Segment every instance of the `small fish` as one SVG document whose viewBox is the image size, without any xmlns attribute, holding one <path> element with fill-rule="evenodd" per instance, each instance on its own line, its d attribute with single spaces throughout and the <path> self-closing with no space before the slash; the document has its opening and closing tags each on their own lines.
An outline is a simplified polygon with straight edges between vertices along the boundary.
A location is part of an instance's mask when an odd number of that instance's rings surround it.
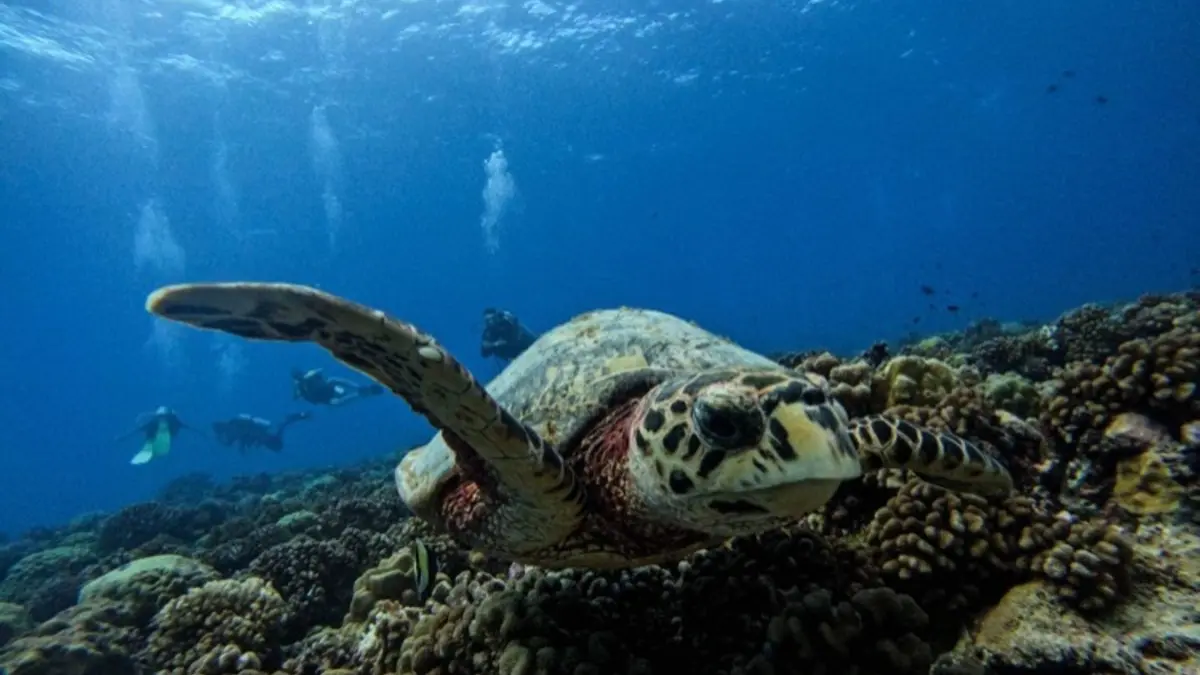
<svg viewBox="0 0 1200 675">
<path fill-rule="evenodd" d="M 970 294 L 970 298 L 973 299 L 978 299 L 979 295 L 980 294 L 976 291 Z"/>
<path fill-rule="evenodd" d="M 960 307 L 956 305 L 951 304 L 946 306 L 947 311 L 951 312 L 952 313 L 956 313 L 959 311 Z"/>
<path fill-rule="evenodd" d="M 1071 70 L 1066 70 L 1062 72 L 1062 76 L 1065 78 L 1073 78 L 1075 75 L 1075 71 Z"/>
<path fill-rule="evenodd" d="M 1046 87 L 1046 94 L 1052 94 L 1057 92 L 1059 88 L 1057 84 L 1051 84 Z"/>
<path fill-rule="evenodd" d="M 920 292 L 927 296 L 931 296 L 935 294 L 935 289 L 928 285 L 920 285 Z"/>
<path fill-rule="evenodd" d="M 437 560 L 421 539 L 415 539 L 412 544 L 412 553 L 414 562 L 412 571 L 414 586 L 420 601 L 424 602 L 428 597 L 433 587 L 437 571 Z"/>
<path fill-rule="evenodd" d="M 1097 95 L 1094 100 L 1096 104 L 1101 105 L 1108 103 L 1109 99 L 1103 95 Z"/>
<path fill-rule="evenodd" d="M 919 316 L 914 316 L 911 321 L 913 324 L 917 324 L 921 322 L 921 317 Z"/>
</svg>

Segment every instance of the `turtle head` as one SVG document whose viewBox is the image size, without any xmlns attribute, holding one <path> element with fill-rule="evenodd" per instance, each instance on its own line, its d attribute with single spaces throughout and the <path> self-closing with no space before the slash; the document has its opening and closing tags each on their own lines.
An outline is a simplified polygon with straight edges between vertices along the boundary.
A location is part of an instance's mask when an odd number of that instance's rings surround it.
<svg viewBox="0 0 1200 675">
<path fill-rule="evenodd" d="M 847 429 L 847 413 L 832 397 L 825 382 L 816 376 L 776 369 L 718 369 L 664 381 L 642 399 L 632 425 L 629 464 L 632 480 L 646 516 L 664 524 L 724 537 L 764 530 L 795 519 L 823 505 L 842 481 L 860 476 L 862 467 Z"/>
</svg>

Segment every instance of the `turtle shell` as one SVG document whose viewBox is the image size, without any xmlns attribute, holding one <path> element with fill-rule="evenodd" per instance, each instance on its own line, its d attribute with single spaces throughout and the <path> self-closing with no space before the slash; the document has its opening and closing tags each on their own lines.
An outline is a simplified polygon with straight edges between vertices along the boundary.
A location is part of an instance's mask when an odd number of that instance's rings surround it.
<svg viewBox="0 0 1200 675">
<path fill-rule="evenodd" d="M 754 353 L 671 314 L 647 309 L 621 308 L 583 313 L 543 334 L 484 388 L 518 420 L 523 421 L 566 456 L 573 450 L 562 444 L 599 415 L 603 414 L 610 399 L 612 376 L 630 371 L 651 369 L 658 372 L 685 373 L 720 367 L 755 367 L 787 369 L 761 354 Z M 411 469 L 428 480 L 421 493 L 430 498 L 455 475 L 454 456 L 439 432 L 426 444 L 413 450 Z"/>
</svg>

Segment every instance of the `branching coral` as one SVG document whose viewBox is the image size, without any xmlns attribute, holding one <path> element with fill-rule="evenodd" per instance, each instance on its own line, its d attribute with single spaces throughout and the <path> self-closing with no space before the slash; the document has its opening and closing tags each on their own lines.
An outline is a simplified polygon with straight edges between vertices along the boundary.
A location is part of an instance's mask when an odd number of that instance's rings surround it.
<svg viewBox="0 0 1200 675">
<path fill-rule="evenodd" d="M 1062 343 L 1066 362 L 1087 362 L 1099 364 L 1115 352 L 1122 343 L 1139 338 L 1149 338 L 1166 332 L 1175 327 L 1179 321 L 1194 317 L 1200 308 L 1195 299 L 1187 295 L 1160 296 L 1146 295 L 1131 304 L 1115 308 L 1106 308 L 1091 303 L 1063 315 L 1055 325 L 1056 339 Z"/>
<path fill-rule="evenodd" d="M 358 571 L 358 562 L 351 552 L 335 540 L 319 541 L 303 536 L 270 548 L 249 565 L 249 573 L 259 577 L 273 585 L 287 604 L 289 618 L 285 633 L 297 636 L 312 625 L 335 625 L 350 602 L 351 589 Z"/>
<path fill-rule="evenodd" d="M 1040 573 L 1059 586 L 1062 599 L 1083 610 L 1095 610 L 1110 606 L 1128 590 L 1129 543 L 1123 539 L 1119 529 L 1102 522 L 1076 522 L 1055 518 L 1028 497 L 1015 496 L 991 501 L 975 495 L 953 493 L 913 480 L 878 513 L 866 537 L 885 576 L 897 588 L 913 594 L 926 609 L 953 610 L 977 605 L 982 600 L 993 600 L 1018 581 Z"/>
<path fill-rule="evenodd" d="M 837 602 L 828 590 L 813 591 L 787 604 L 786 608 L 770 622 L 764 654 L 752 661 L 746 671 L 754 675 L 796 674 L 817 675 L 856 672 L 862 674 L 927 674 L 933 659 L 931 648 L 918 634 L 928 623 L 928 615 L 909 597 L 884 588 L 859 591 L 847 600 Z"/>
<path fill-rule="evenodd" d="M 1070 522 L 1059 520 L 1048 530 L 1049 538 L 1055 542 L 1054 546 L 1034 557 L 1032 568 L 1055 584 L 1059 599 L 1085 612 L 1094 612 L 1112 607 L 1130 591 L 1129 568 L 1132 557 L 1132 547 L 1119 527 L 1101 522 Z"/>
<path fill-rule="evenodd" d="M 1044 424 L 1055 429 L 1063 443 L 1069 448 L 1098 443 L 1103 431 L 1115 416 L 1123 412 L 1143 412 L 1176 429 L 1200 418 L 1200 316 L 1186 315 L 1172 319 L 1169 329 L 1152 337 L 1137 338 L 1123 343 L 1100 364 L 1090 361 L 1079 361 L 1069 364 L 1048 387 L 1049 404 L 1042 418 Z"/>
<path fill-rule="evenodd" d="M 976 345 L 970 349 L 967 361 L 988 374 L 1011 374 L 1026 378 L 1041 380 L 1050 375 L 1053 368 L 1062 364 L 1064 353 L 1062 346 L 1054 336 L 1056 331 L 1048 326 L 1032 330 L 1013 335 L 1004 335 L 991 338 Z"/>
<path fill-rule="evenodd" d="M 1044 544 L 1040 540 L 1021 537 L 1025 530 L 1032 523 L 1033 505 L 1021 498 L 1014 498 L 1001 507 L 975 495 L 952 493 L 919 481 L 911 481 L 881 510 L 868 528 L 866 540 L 885 577 L 898 588 L 912 594 L 926 609 L 952 611 L 977 606 L 983 599 L 1000 595 L 1021 566 L 1028 568 L 1030 562 L 1020 558 L 1034 554 Z"/>
<path fill-rule="evenodd" d="M 823 661 L 867 669 L 874 663 L 912 664 L 914 673 L 930 660 L 927 644 L 906 636 L 920 624 L 901 625 L 920 614 L 910 599 L 876 587 L 870 564 L 851 549 L 832 547 L 817 536 L 799 529 L 734 540 L 729 545 L 702 552 L 672 569 L 651 567 L 608 573 L 589 571 L 527 572 L 517 580 L 502 584 L 484 574 L 463 573 L 443 604 L 413 626 L 401 649 L 397 670 L 406 673 L 536 673 L 773 672 L 765 668 L 815 667 Z M 806 661 L 781 659 L 797 649 L 797 639 L 818 646 Z M 848 602 L 821 600 L 847 597 Z"/>
</svg>

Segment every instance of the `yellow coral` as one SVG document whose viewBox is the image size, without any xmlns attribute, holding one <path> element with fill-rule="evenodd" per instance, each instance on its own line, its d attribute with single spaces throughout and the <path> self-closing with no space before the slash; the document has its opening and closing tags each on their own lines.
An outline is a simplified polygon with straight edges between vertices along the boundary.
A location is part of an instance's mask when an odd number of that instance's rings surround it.
<svg viewBox="0 0 1200 675">
<path fill-rule="evenodd" d="M 1116 503 L 1127 512 L 1138 515 L 1151 515 L 1175 512 L 1179 507 L 1184 494 L 1184 488 L 1175 478 L 1163 455 L 1175 445 L 1168 431 L 1142 415 L 1131 413 L 1123 413 L 1113 418 L 1104 433 L 1104 437 L 1124 439 L 1144 448 L 1140 454 L 1118 461 L 1113 496 Z"/>
<path fill-rule="evenodd" d="M 343 620 L 345 624 L 365 621 L 373 608 L 382 600 L 393 600 L 407 606 L 421 606 L 423 601 L 416 588 L 413 573 L 415 563 L 411 549 L 406 547 L 390 557 L 383 560 L 375 567 L 366 571 L 355 581 L 352 600 L 348 611 Z M 449 579 L 442 573 L 438 578 L 443 584 Z"/>
<path fill-rule="evenodd" d="M 1136 515 L 1150 515 L 1168 513 L 1178 510 L 1184 491 L 1183 487 L 1173 478 L 1169 468 L 1156 448 L 1152 448 L 1137 456 L 1119 462 L 1113 496 L 1118 505 L 1125 510 Z"/>
<path fill-rule="evenodd" d="M 985 398 L 991 405 L 999 410 L 1005 410 L 1021 417 L 1029 417 L 1037 414 L 1041 404 L 1041 396 L 1036 386 L 1027 379 L 1016 373 L 990 374 L 983 384 Z"/>
<path fill-rule="evenodd" d="M 921 340 L 913 347 L 914 351 L 922 353 L 934 353 L 946 351 L 950 349 L 945 339 L 939 336 L 931 336 Z"/>
<path fill-rule="evenodd" d="M 905 355 L 891 359 L 883 368 L 874 393 L 876 398 L 883 399 L 885 408 L 900 405 L 934 405 L 953 389 L 956 383 L 956 374 L 953 368 L 943 361 L 937 359 Z"/>
</svg>

